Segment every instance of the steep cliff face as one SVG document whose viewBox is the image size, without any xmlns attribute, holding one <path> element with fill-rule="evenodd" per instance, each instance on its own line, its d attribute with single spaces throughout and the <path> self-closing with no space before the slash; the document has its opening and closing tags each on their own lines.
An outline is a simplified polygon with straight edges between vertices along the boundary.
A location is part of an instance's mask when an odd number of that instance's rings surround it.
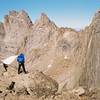
<svg viewBox="0 0 100 100">
<path fill-rule="evenodd" d="M 25 11 L 15 12 L 17 11 L 11 11 L 10 10 L 9 15 L 6 15 L 4 21 L 4 27 L 6 35 L 4 39 L 4 41 L 6 48 L 9 52 L 16 53 L 18 52 L 19 48 L 23 47 L 24 48 L 25 39 L 26 39 L 28 34 L 31 32 L 29 32 L 30 30 L 31 25 L 32 27 L 32 23 L 29 17 Z"/>
<path fill-rule="evenodd" d="M 0 22 L 0 40 L 3 40 L 4 36 L 5 36 L 5 32 L 4 27 L 2 22 Z"/>
<path fill-rule="evenodd" d="M 5 33 L 4 26 L 2 22 L 0 22 L 0 55 L 3 55 L 1 54 L 2 48 L 2 47 L 4 44 L 3 40 L 4 42 Z M 1 59 L 2 56 L 0 56 Z"/>
<path fill-rule="evenodd" d="M 92 21 L 92 22 L 89 27 L 87 27 L 84 31 L 86 40 L 85 47 L 86 49 L 85 50 L 86 54 L 85 52 L 85 58 L 83 68 L 83 73 L 81 79 L 80 77 L 81 83 L 81 85 L 85 85 L 89 87 L 100 87 L 100 75 L 99 77 L 100 71 L 100 12 L 98 11 L 95 15 Z"/>
<path fill-rule="evenodd" d="M 38 48 L 42 49 L 43 48 L 47 45 L 50 40 L 52 40 L 52 37 L 56 32 L 58 28 L 57 27 L 54 23 L 50 21 L 48 17 L 43 13 L 42 13 L 40 17 L 34 24 L 31 30 L 31 32 L 27 39 L 26 47 L 26 51 L 27 50 L 31 49 L 30 50 L 33 48 Z"/>
</svg>

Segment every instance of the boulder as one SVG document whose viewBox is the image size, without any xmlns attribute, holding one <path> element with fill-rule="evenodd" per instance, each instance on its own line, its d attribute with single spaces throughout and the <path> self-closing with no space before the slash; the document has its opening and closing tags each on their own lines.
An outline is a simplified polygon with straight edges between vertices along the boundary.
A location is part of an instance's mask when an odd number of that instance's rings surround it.
<svg viewBox="0 0 100 100">
<path fill-rule="evenodd" d="M 24 75 L 20 75 L 16 77 L 14 77 L 13 82 L 14 80 L 15 84 L 14 88 L 16 93 L 18 94 L 22 94 L 25 93 L 23 94 L 27 93 L 31 95 L 35 95 L 39 97 L 45 96 L 46 97 L 50 95 L 53 95 L 57 92 L 58 88 L 58 83 L 54 80 L 48 76 L 47 76 L 42 72 L 40 72 L 36 71 L 38 72 L 33 73 L 35 74 L 31 73 L 25 75 L 23 74 Z"/>
</svg>

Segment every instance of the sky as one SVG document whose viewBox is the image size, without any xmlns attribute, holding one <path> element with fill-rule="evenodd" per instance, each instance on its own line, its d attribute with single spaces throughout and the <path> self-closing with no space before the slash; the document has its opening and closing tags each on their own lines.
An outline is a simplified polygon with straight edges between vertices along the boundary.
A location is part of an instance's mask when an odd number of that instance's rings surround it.
<svg viewBox="0 0 100 100">
<path fill-rule="evenodd" d="M 62 27 L 69 27 L 78 29 L 83 28 L 86 26 L 88 26 L 90 24 L 93 17 L 95 13 L 100 7 L 100 0 L 0 0 L 0 21 L 3 21 L 4 17 L 4 15 L 8 14 L 9 11 L 14 10 L 18 11 L 23 10 L 25 10 L 28 14 L 33 22 L 40 16 L 43 11 L 52 21 L 54 21 L 57 26 Z"/>
</svg>

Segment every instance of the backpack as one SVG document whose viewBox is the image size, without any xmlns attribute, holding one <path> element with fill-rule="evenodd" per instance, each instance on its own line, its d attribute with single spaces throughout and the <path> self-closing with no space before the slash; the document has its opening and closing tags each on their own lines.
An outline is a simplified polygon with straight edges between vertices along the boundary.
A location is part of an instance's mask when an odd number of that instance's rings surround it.
<svg viewBox="0 0 100 100">
<path fill-rule="evenodd" d="M 17 61 L 20 63 L 24 63 L 25 59 L 24 54 L 21 53 L 17 58 Z"/>
</svg>

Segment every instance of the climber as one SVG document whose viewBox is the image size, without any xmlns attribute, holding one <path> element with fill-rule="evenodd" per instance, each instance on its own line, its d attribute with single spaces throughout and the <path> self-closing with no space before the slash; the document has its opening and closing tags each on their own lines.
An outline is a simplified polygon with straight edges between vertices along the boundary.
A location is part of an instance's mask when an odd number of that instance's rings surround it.
<svg viewBox="0 0 100 100">
<path fill-rule="evenodd" d="M 25 58 L 23 53 L 21 53 L 17 58 L 18 63 L 19 65 L 18 70 L 18 74 L 20 74 L 21 73 L 20 68 L 21 70 L 21 65 L 25 74 L 28 72 L 26 72 L 24 62 L 25 64 Z"/>
<path fill-rule="evenodd" d="M 4 63 L 3 64 L 4 69 L 5 67 L 5 71 L 7 71 L 7 69 L 8 65 Z"/>
</svg>

